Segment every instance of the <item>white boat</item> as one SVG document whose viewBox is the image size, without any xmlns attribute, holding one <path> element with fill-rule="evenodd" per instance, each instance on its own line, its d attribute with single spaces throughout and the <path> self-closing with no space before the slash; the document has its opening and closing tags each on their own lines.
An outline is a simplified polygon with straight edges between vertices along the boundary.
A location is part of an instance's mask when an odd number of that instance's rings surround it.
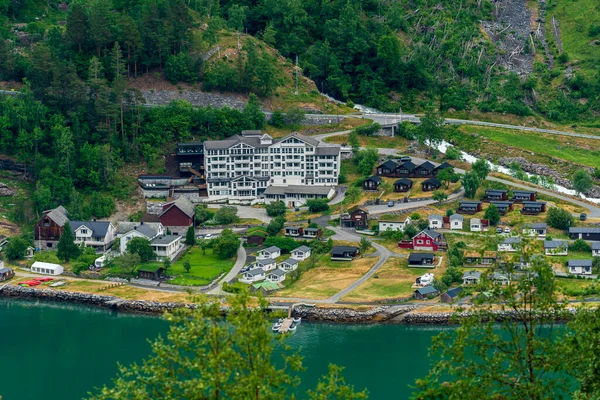
<svg viewBox="0 0 600 400">
<path fill-rule="evenodd" d="M 289 329 L 289 332 L 293 332 L 296 331 L 297 327 L 296 325 L 291 325 Z"/>
<path fill-rule="evenodd" d="M 281 326 L 281 324 L 277 323 L 276 323 L 272 326 L 272 330 L 275 332 L 277 332 Z"/>
<path fill-rule="evenodd" d="M 49 285 L 51 287 L 59 287 L 67 284 L 66 283 L 65 281 L 57 281 L 59 282 L 55 282 Z"/>
<path fill-rule="evenodd" d="M 301 317 L 297 317 L 293 318 L 294 325 L 295 324 L 300 324 L 301 322 Z"/>
</svg>

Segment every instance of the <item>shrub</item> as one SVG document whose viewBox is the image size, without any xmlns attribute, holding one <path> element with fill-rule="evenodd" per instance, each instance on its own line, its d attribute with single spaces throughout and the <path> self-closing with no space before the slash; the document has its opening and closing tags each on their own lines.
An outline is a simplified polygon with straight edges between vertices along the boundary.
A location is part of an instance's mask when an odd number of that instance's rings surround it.
<svg viewBox="0 0 600 400">
<path fill-rule="evenodd" d="M 267 216 L 276 217 L 285 215 L 287 209 L 284 202 L 282 201 L 278 201 L 270 203 L 266 207 Z"/>
<path fill-rule="evenodd" d="M 237 214 L 238 210 L 236 206 L 223 206 L 218 209 L 215 215 L 214 219 L 217 224 L 222 225 L 226 225 L 234 223 L 239 221 L 239 218 Z"/>
<path fill-rule="evenodd" d="M 548 209 L 546 220 L 548 225 L 556 229 L 566 230 L 572 225 L 573 219 L 572 215 L 568 211 L 555 207 Z"/>
<path fill-rule="evenodd" d="M 460 160 L 462 157 L 460 150 L 459 150 L 454 147 L 449 147 L 446 151 L 446 159 L 449 160 Z"/>
<path fill-rule="evenodd" d="M 307 201 L 307 205 L 310 212 L 319 212 L 328 211 L 329 209 L 328 199 L 312 199 Z"/>
<path fill-rule="evenodd" d="M 193 83 L 197 81 L 199 74 L 199 66 L 197 62 L 193 60 L 191 56 L 183 51 L 178 54 L 169 56 L 166 62 L 164 71 L 165 79 L 169 81 L 173 84 L 175 84 L 180 81 L 183 82 Z"/>
<path fill-rule="evenodd" d="M 270 122 L 270 124 L 277 128 L 283 128 L 285 125 L 285 118 L 283 112 L 279 109 L 278 109 L 273 112 Z"/>
<path fill-rule="evenodd" d="M 573 251 L 588 252 L 592 251 L 590 246 L 587 242 L 582 239 L 576 239 L 574 242 L 569 245 L 569 249 Z"/>
</svg>

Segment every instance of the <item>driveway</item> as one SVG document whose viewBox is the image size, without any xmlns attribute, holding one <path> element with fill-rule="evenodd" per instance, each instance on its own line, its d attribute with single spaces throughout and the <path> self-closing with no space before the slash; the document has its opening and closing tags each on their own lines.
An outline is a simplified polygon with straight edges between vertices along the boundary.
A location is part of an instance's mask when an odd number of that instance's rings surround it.
<svg viewBox="0 0 600 400">
<path fill-rule="evenodd" d="M 214 288 L 206 292 L 207 294 L 216 295 L 227 295 L 231 294 L 222 290 L 223 283 L 229 282 L 239 274 L 241 270 L 244 266 L 246 262 L 246 251 L 243 245 L 240 246 L 237 253 L 237 258 L 235 263 L 231 270 L 222 278 Z"/>
<path fill-rule="evenodd" d="M 238 216 L 241 218 L 246 218 L 257 219 L 263 222 L 268 224 L 272 218 L 267 215 L 265 208 L 259 207 L 255 207 L 238 205 L 234 205 L 238 210 Z M 215 204 L 209 204 L 207 208 L 216 209 L 222 208 L 221 205 Z"/>
<path fill-rule="evenodd" d="M 338 186 L 336 189 L 336 194 L 334 198 L 329 202 L 330 205 L 334 205 L 340 203 L 344 200 L 346 191 L 347 191 L 347 187 L 345 186 Z"/>
</svg>

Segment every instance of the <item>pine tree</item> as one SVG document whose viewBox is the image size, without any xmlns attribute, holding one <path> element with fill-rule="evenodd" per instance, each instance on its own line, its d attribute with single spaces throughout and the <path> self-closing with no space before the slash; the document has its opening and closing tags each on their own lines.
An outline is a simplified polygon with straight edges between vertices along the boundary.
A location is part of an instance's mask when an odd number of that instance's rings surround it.
<svg viewBox="0 0 600 400">
<path fill-rule="evenodd" d="M 57 246 L 57 255 L 60 260 L 67 262 L 71 260 L 76 259 L 80 254 L 81 250 L 74 242 L 75 238 L 72 231 L 70 223 L 67 221 L 63 227 L 63 233 L 61 237 Z"/>
<path fill-rule="evenodd" d="M 195 230 L 193 226 L 193 225 L 189 227 L 188 228 L 186 232 L 185 244 L 190 245 L 190 246 L 195 244 L 196 241 L 195 236 Z"/>
</svg>

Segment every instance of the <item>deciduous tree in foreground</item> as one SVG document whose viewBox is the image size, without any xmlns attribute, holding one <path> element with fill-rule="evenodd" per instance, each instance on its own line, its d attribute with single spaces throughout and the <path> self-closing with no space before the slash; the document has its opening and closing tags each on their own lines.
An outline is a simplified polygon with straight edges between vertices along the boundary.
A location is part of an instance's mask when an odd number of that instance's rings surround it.
<svg viewBox="0 0 600 400">
<path fill-rule="evenodd" d="M 197 309 L 181 309 L 165 316 L 172 324 L 166 338 L 160 337 L 152 344 L 152 355 L 141 364 L 119 367 L 119 372 L 111 387 L 104 387 L 93 399 L 251 399 L 296 399 L 296 389 L 301 381 L 296 372 L 303 370 L 301 357 L 287 346 L 283 337 L 273 335 L 268 328 L 268 323 L 264 316 L 266 303 L 260 299 L 259 307 L 249 307 L 247 294 L 241 294 L 233 299 L 230 311 L 224 319 L 218 302 L 200 302 Z M 316 388 L 308 393 L 310 399 L 367 399 L 367 392 L 357 392 L 341 378 L 341 367 L 330 366 L 329 375 L 322 378 Z"/>
</svg>

